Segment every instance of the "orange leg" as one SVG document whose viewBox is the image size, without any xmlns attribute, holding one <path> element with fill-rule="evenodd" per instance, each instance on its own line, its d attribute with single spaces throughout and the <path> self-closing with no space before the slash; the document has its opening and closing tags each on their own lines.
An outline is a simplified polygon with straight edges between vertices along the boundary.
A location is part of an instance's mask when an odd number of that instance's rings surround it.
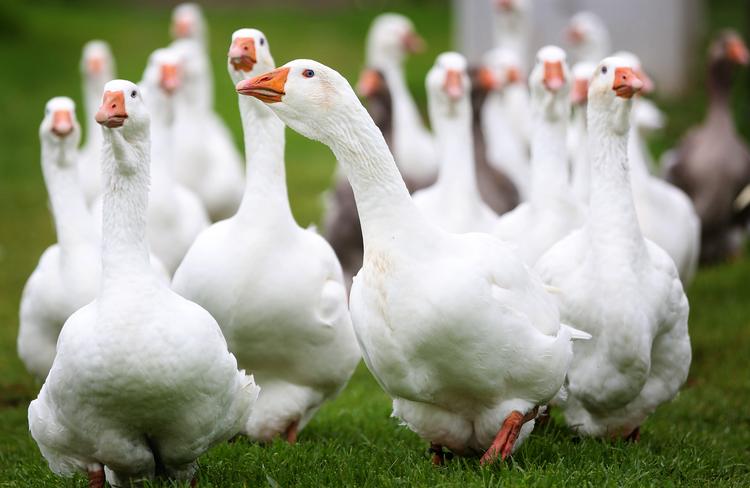
<svg viewBox="0 0 750 488">
<path fill-rule="evenodd" d="M 285 438 L 289 444 L 295 444 L 297 440 L 298 430 L 298 421 L 293 421 L 287 428 L 284 434 Z"/>
<path fill-rule="evenodd" d="M 433 465 L 438 466 L 445 464 L 445 454 L 443 450 L 443 446 L 435 443 L 431 443 L 429 450 L 432 454 L 432 461 Z"/>
<path fill-rule="evenodd" d="M 535 418 L 539 407 L 536 407 L 525 415 L 518 411 L 512 411 L 505 420 L 501 428 L 498 432 L 490 447 L 481 458 L 480 463 L 482 465 L 490 464 L 496 460 L 499 454 L 501 460 L 505 460 L 508 455 L 510 454 L 517 439 L 523 424 Z"/>
<path fill-rule="evenodd" d="M 103 467 L 98 467 L 100 468 L 94 470 L 90 469 L 88 470 L 88 474 L 89 488 L 104 488 L 105 484 L 105 475 Z"/>
</svg>

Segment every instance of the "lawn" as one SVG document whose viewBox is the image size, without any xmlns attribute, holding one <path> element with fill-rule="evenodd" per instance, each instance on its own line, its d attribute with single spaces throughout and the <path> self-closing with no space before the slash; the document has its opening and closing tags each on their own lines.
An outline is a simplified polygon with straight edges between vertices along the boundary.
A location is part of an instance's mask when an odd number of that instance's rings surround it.
<svg viewBox="0 0 750 488">
<path fill-rule="evenodd" d="M 278 442 L 264 447 L 244 441 L 218 446 L 200 459 L 200 486 L 491 486 L 750 486 L 750 258 L 700 271 L 689 291 L 691 306 L 690 329 L 693 346 L 693 362 L 688 382 L 676 401 L 662 407 L 645 423 L 639 444 L 611 443 L 592 440 L 575 441 L 558 417 L 541 429 L 506 463 L 481 469 L 476 459 L 454 460 L 441 468 L 431 467 L 424 443 L 390 417 L 390 402 L 362 365 L 341 397 L 322 408 L 294 447 Z M 94 37 L 111 41 L 120 77 L 139 80 L 148 52 L 167 43 L 169 10 L 116 3 L 0 2 L 0 209 L 0 479 L 0 486 L 87 486 L 83 477 L 62 481 L 50 472 L 27 431 L 26 408 L 39 389 L 16 356 L 17 313 L 21 289 L 45 247 L 55 240 L 39 166 L 38 127 L 47 98 L 65 93 L 80 102 L 78 63 L 82 43 Z M 215 73 L 217 109 L 241 141 L 236 99 L 223 63 L 231 32 L 240 27 L 258 27 L 266 33 L 278 64 L 297 57 L 316 58 L 338 69 L 353 82 L 362 64 L 363 40 L 369 21 L 377 11 L 370 8 L 318 12 L 246 7 L 242 9 L 208 11 Z M 335 161 L 327 148 L 287 131 L 288 178 L 293 210 L 301 225 L 319 221 L 321 193 L 328 184 Z M 450 13 L 446 1 L 391 2 L 392 8 L 410 16 L 429 44 L 428 52 L 408 64 L 409 84 L 424 107 L 423 77 L 437 53 L 450 47 Z M 657 153 L 671 146 L 685 129 L 702 117 L 705 98 L 701 65 L 696 67 L 693 89 L 679 100 L 662 101 L 671 125 L 651 143 Z M 745 15 L 741 1 L 711 1 L 709 25 L 741 25 Z M 748 126 L 748 76 L 745 72 L 735 95 L 746 137 Z"/>
</svg>

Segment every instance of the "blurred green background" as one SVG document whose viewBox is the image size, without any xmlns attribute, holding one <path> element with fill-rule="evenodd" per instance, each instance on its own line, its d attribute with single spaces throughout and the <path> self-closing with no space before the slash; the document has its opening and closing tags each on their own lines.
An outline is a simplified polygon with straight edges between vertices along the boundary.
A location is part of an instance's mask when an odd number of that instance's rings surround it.
<svg viewBox="0 0 750 488">
<path fill-rule="evenodd" d="M 537 434 L 508 465 L 481 471 L 474 460 L 454 462 L 439 470 L 429 466 L 423 443 L 389 418 L 389 402 L 362 366 L 341 398 L 323 408 L 293 448 L 277 442 L 267 448 L 242 442 L 216 449 L 201 461 L 201 486 L 257 485 L 399 485 L 518 484 L 611 486 L 750 485 L 750 376 L 747 371 L 750 354 L 750 263 L 746 260 L 700 272 L 690 291 L 694 362 L 687 388 L 675 402 L 662 408 L 645 424 L 643 440 L 638 446 L 585 441 L 575 445 L 559 420 Z M 17 359 L 15 343 L 21 289 L 44 249 L 54 242 L 54 231 L 47 207 L 39 160 L 38 128 L 46 101 L 55 95 L 68 95 L 82 102 L 78 63 L 83 43 L 97 37 L 111 42 L 119 77 L 139 80 L 149 52 L 167 44 L 171 3 L 12 1 L 0 1 L 0 301 L 0 486 L 57 486 L 61 482 L 50 473 L 27 432 L 25 410 L 38 388 Z M 260 6 L 206 7 L 215 77 L 216 108 L 241 142 L 236 96 L 223 64 L 231 33 L 239 27 L 257 27 L 266 33 L 277 64 L 301 57 L 321 60 L 355 82 L 363 61 L 364 39 L 371 18 L 390 9 L 409 15 L 428 44 L 427 52 L 408 60 L 408 81 L 420 107 L 424 110 L 424 76 L 438 53 L 451 47 L 451 12 L 448 0 L 353 2 L 351 6 L 322 9 Z M 707 40 L 721 26 L 735 26 L 748 40 L 748 8 L 742 0 L 714 0 L 706 3 L 705 33 L 694 53 L 690 90 L 677 100 L 656 100 L 668 115 L 668 126 L 649 142 L 657 155 L 672 146 L 687 128 L 701 120 L 705 110 L 704 65 Z M 327 188 L 335 162 L 328 148 L 287 131 L 287 171 L 293 210 L 301 226 L 320 220 L 320 193 Z M 737 119 L 746 140 L 750 130 L 750 79 L 745 69 L 737 78 L 732 99 Z M 81 477 L 70 485 L 85 485 Z"/>
</svg>

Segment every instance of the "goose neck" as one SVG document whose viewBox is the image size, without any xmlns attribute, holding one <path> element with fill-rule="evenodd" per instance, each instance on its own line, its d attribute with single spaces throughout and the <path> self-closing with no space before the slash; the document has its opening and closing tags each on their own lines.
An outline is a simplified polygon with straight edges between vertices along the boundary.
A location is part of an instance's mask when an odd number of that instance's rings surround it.
<svg viewBox="0 0 750 488">
<path fill-rule="evenodd" d="M 645 250 L 644 242 L 635 210 L 630 181 L 630 172 L 628 160 L 629 103 L 618 103 L 613 113 L 605 110 L 593 110 L 589 107 L 588 118 L 588 151 L 591 167 L 591 182 L 587 228 L 595 247 L 611 252 L 616 250 L 625 254 L 625 258 L 634 261 L 634 255 Z M 610 118 L 621 119 L 616 125 L 625 127 L 612 128 Z"/>
<path fill-rule="evenodd" d="M 102 254 L 103 284 L 139 273 L 150 273 L 149 254 L 146 232 L 146 221 L 148 201 L 150 172 L 150 144 L 148 138 L 148 127 L 130 135 L 133 140 L 129 140 L 124 133 L 125 127 L 121 129 L 104 129 L 103 162 L 104 191 L 103 195 Z"/>
<path fill-rule="evenodd" d="M 103 91 L 104 85 L 107 80 L 91 79 L 85 79 L 84 84 L 84 102 L 85 118 L 86 122 L 85 127 L 86 133 L 85 146 L 96 147 L 101 146 L 102 136 L 102 132 L 100 127 L 96 122 L 94 118 L 100 104 Z"/>
<path fill-rule="evenodd" d="M 83 192 L 80 186 L 77 169 L 77 150 L 73 147 L 43 143 L 42 150 L 42 166 L 44 179 L 48 189 L 58 243 L 64 254 L 75 245 L 83 243 L 91 243 L 96 241 L 96 229 L 92 215 L 87 209 Z"/>
<path fill-rule="evenodd" d="M 437 114 L 437 110 L 431 110 L 431 118 L 440 159 L 440 169 L 437 183 L 438 187 L 455 189 L 458 194 L 474 194 L 478 193 L 474 163 L 474 150 L 472 138 L 472 130 L 471 109 L 467 100 L 459 106 L 445 107 L 450 113 Z"/>
<path fill-rule="evenodd" d="M 565 117 L 551 118 L 538 114 L 535 118 L 531 146 L 531 181 L 530 200 L 537 202 L 542 202 L 566 194 L 569 189 L 566 158 L 567 152 L 567 121 Z"/>
<path fill-rule="evenodd" d="M 343 166 L 352 187 L 361 223 L 365 248 L 380 244 L 389 245 L 396 235 L 410 234 L 418 231 L 426 225 L 419 215 L 382 135 L 363 107 L 357 102 L 351 110 L 337 114 L 331 122 L 332 136 L 324 138 L 338 160 Z"/>
<path fill-rule="evenodd" d="M 239 102 L 244 138 L 246 165 L 246 185 L 238 216 L 248 218 L 258 223 L 265 218 L 276 226 L 280 220 L 290 223 L 294 222 L 289 203 L 286 181 L 284 153 L 285 147 L 285 125 L 271 110 L 258 100 L 245 96 L 239 96 Z"/>
<path fill-rule="evenodd" d="M 412 133 L 422 127 L 422 120 L 415 102 L 408 88 L 402 65 L 397 63 L 390 63 L 382 67 L 383 76 L 391 95 L 393 112 L 393 116 L 394 134 Z"/>
<path fill-rule="evenodd" d="M 173 172 L 173 132 L 172 128 L 173 114 L 173 107 L 166 104 L 160 104 L 154 107 L 150 128 L 151 138 L 151 169 L 152 191 L 156 190 L 162 192 L 167 192 L 171 193 L 174 189 Z"/>
</svg>

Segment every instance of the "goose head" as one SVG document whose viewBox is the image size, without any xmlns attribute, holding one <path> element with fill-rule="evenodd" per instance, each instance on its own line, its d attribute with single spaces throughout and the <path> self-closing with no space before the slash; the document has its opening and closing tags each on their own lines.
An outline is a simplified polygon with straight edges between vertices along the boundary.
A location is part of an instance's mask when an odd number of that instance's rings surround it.
<svg viewBox="0 0 750 488">
<path fill-rule="evenodd" d="M 595 53 L 608 52 L 610 43 L 609 31 L 601 18 L 592 12 L 587 11 L 583 11 L 574 15 L 569 22 L 566 31 L 566 36 L 573 50 L 577 53 L 579 58 L 587 58 Z M 591 61 L 591 59 L 578 59 L 581 60 L 587 60 Z"/>
<path fill-rule="evenodd" d="M 172 13 L 172 19 L 170 28 L 173 39 L 184 39 L 203 40 L 206 32 L 206 26 L 202 10 L 198 4 L 192 3 L 184 3 L 175 7 Z"/>
<path fill-rule="evenodd" d="M 447 52 L 439 55 L 426 77 L 426 89 L 428 97 L 428 105 L 432 121 L 438 118 L 452 118 L 458 115 L 468 115 L 471 109 L 469 99 L 471 87 L 467 71 L 467 61 L 461 54 L 454 52 Z"/>
<path fill-rule="evenodd" d="M 377 69 L 381 69 L 385 66 L 401 65 L 407 55 L 420 52 L 424 49 L 424 40 L 416 33 L 413 23 L 405 16 L 393 13 L 386 13 L 378 16 L 372 23 L 367 36 L 367 66 Z"/>
<path fill-rule="evenodd" d="M 635 54 L 625 50 L 616 52 L 613 56 L 623 59 L 633 67 L 633 70 L 637 77 L 642 81 L 643 85 L 639 93 L 644 95 L 652 93 L 654 89 L 654 84 L 652 80 L 644 70 L 643 70 L 640 58 Z"/>
<path fill-rule="evenodd" d="M 125 80 L 113 80 L 105 84 L 101 104 L 95 116 L 96 122 L 103 126 L 105 131 L 120 131 L 126 138 L 130 135 L 140 137 L 149 129 L 149 116 L 141 95 L 140 89 L 135 83 Z"/>
<path fill-rule="evenodd" d="M 227 55 L 227 68 L 231 78 L 235 84 L 242 80 L 250 78 L 259 74 L 267 72 L 275 68 L 275 63 L 271 55 L 270 48 L 267 38 L 260 30 L 249 28 L 244 28 L 236 31 L 232 34 L 232 38 Z"/>
<path fill-rule="evenodd" d="M 747 47 L 740 35 L 736 32 L 732 30 L 726 30 L 721 32 L 711 45 L 709 49 L 709 55 L 712 61 L 728 63 L 734 65 L 747 65 L 750 61 L 750 55 Z"/>
<path fill-rule="evenodd" d="M 574 65 L 572 69 L 572 74 L 573 80 L 571 92 L 571 101 L 574 106 L 580 106 L 585 105 L 587 98 L 589 82 L 596 68 L 596 64 L 589 62 L 579 62 Z"/>
<path fill-rule="evenodd" d="M 152 90 L 157 94 L 169 96 L 173 95 L 180 87 L 182 83 L 183 74 L 182 59 L 181 54 L 176 50 L 168 48 L 161 48 L 154 51 L 150 56 L 148 60 L 141 84 L 147 91 L 150 99 Z"/>
<path fill-rule="evenodd" d="M 516 84 L 521 84 L 525 81 L 521 67 L 521 61 L 516 51 L 507 48 L 499 47 L 487 51 L 482 58 L 482 66 L 487 69 L 494 81 L 492 85 L 497 90 Z"/>
<path fill-rule="evenodd" d="M 266 103 L 277 116 L 288 126 L 305 137 L 322 142 L 330 146 L 347 135 L 350 123 L 358 118 L 369 117 L 347 80 L 336 71 L 316 61 L 303 59 L 299 59 L 290 62 L 272 71 L 238 83 L 235 88 L 239 94 L 254 97 Z"/>
<path fill-rule="evenodd" d="M 535 64 L 529 77 L 529 85 L 532 110 L 543 115 L 547 120 L 554 121 L 569 117 L 570 101 L 569 97 L 571 78 L 567 64 L 565 52 L 557 46 L 546 46 L 538 51 Z"/>
<path fill-rule="evenodd" d="M 83 49 L 80 67 L 84 79 L 91 82 L 98 82 L 102 84 L 112 79 L 115 68 L 114 61 L 109 45 L 105 41 L 97 40 L 92 40 L 85 44 Z"/>
<path fill-rule="evenodd" d="M 77 147 L 80 140 L 80 126 L 76 118 L 75 111 L 75 104 L 72 99 L 65 97 L 54 97 L 48 101 L 45 107 L 43 120 L 40 125 L 39 134 L 42 141 L 51 145 L 73 150 Z"/>
<path fill-rule="evenodd" d="M 598 115 L 606 115 L 605 119 L 613 131 L 618 134 L 626 134 L 629 128 L 629 117 L 633 96 L 643 88 L 643 83 L 636 73 L 633 64 L 626 59 L 617 57 L 607 57 L 598 64 L 590 81 L 588 93 L 588 102 L 589 120 L 593 112 Z"/>
</svg>

